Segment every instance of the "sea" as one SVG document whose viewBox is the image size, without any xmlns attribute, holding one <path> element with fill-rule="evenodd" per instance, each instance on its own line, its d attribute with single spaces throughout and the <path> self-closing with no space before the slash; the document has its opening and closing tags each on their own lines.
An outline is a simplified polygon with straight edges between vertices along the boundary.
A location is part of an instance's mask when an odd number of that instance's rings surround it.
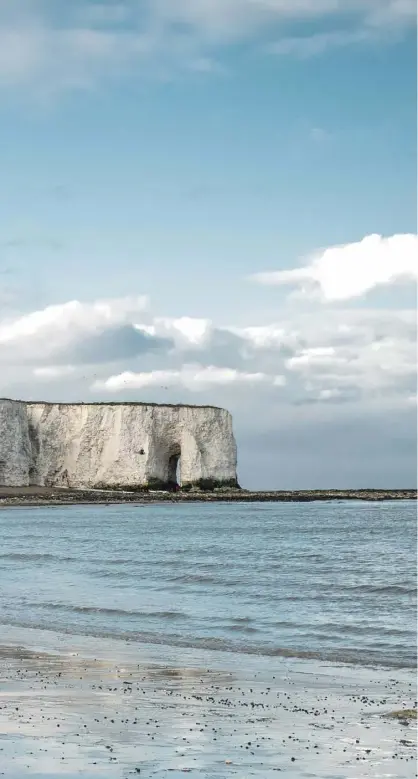
<svg viewBox="0 0 418 779">
<path fill-rule="evenodd" d="M 43 631 L 68 636 L 105 638 L 132 644 L 193 648 L 232 653 L 237 661 L 245 656 L 287 657 L 392 668 L 413 668 L 416 663 L 416 563 L 417 545 L 416 505 L 413 501 L 381 502 L 342 501 L 306 503 L 254 503 L 111 505 L 4 508 L 0 512 L 0 644 L 6 644 L 14 629 Z"/>
</svg>

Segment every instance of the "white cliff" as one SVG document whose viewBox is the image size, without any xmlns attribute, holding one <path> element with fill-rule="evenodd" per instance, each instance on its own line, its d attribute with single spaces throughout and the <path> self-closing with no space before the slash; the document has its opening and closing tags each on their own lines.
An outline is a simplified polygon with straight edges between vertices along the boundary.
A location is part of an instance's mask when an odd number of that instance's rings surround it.
<svg viewBox="0 0 418 779">
<path fill-rule="evenodd" d="M 232 429 L 232 417 L 226 410 L 212 407 L 155 405 L 135 403 L 55 404 L 0 400 L 0 485 L 17 486 L 38 485 L 78 487 L 109 487 L 132 488 L 176 481 L 177 462 L 180 460 L 180 479 L 183 486 L 207 480 L 222 484 L 236 484 L 236 446 Z"/>
<path fill-rule="evenodd" d="M 29 471 L 31 466 L 32 454 L 26 408 L 25 404 L 14 401 L 1 399 L 0 404 L 0 485 L 29 485 Z"/>
</svg>

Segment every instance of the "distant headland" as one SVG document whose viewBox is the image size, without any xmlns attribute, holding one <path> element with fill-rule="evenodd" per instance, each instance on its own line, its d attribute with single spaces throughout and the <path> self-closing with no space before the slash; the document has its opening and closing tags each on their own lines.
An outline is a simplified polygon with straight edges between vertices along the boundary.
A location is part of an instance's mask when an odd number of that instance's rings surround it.
<svg viewBox="0 0 418 779">
<path fill-rule="evenodd" d="M 230 413 L 224 409 L 211 406 L 165 405 L 139 403 L 61 403 L 29 402 L 0 398 L 0 487 L 66 487 L 70 489 L 117 489 L 132 490 L 224 487 L 237 489 L 237 452 Z"/>
</svg>

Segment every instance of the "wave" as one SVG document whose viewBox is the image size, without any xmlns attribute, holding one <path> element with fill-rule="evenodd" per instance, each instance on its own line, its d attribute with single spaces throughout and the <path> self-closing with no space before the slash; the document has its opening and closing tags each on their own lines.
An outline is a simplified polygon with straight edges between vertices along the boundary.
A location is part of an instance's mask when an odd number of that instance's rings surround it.
<svg viewBox="0 0 418 779">
<path fill-rule="evenodd" d="M 43 630 L 50 632 L 74 636 L 87 636 L 102 639 L 112 639 L 132 643 L 169 646 L 178 648 L 197 649 L 211 651 L 220 651 L 237 654 L 316 660 L 323 662 L 374 667 L 381 667 L 402 669 L 412 669 L 416 667 L 416 654 L 411 644 L 411 652 L 405 651 L 402 655 L 401 650 L 406 644 L 394 647 L 393 655 L 383 657 L 382 652 L 371 649 L 342 648 L 317 651 L 284 646 L 272 646 L 268 644 L 231 641 L 225 638 L 186 636 L 175 634 L 161 634 L 149 632 L 125 631 L 116 635 L 113 631 L 93 631 L 84 629 L 80 626 L 54 629 L 50 624 L 46 625 L 41 623 L 16 620 L 1 620 L 0 624 L 22 628 Z"/>
<path fill-rule="evenodd" d="M 210 574 L 203 574 L 197 573 L 191 574 L 189 573 L 176 576 L 170 577 L 166 580 L 174 583 L 192 583 L 219 584 L 219 583 L 223 584 L 224 582 L 217 577 Z"/>
<path fill-rule="evenodd" d="M 74 605 L 55 602 L 33 602 L 24 604 L 31 608 L 42 608 L 43 610 L 60 611 L 68 613 L 94 615 L 131 617 L 140 619 L 143 618 L 171 619 L 175 620 L 184 619 L 188 619 L 188 615 L 182 612 L 168 610 L 166 611 L 141 611 L 106 607 Z"/>
<path fill-rule="evenodd" d="M 346 585 L 340 588 L 349 592 L 369 594 L 386 594 L 390 593 L 397 594 L 416 594 L 416 587 L 398 584 L 385 584 L 383 585 Z"/>
<path fill-rule="evenodd" d="M 15 561 L 44 562 L 50 561 L 69 562 L 80 562 L 80 559 L 72 556 L 65 556 L 55 555 L 51 553 L 14 552 L 0 554 L 0 559 L 7 560 L 7 559 Z"/>
<path fill-rule="evenodd" d="M 236 624 L 231 624 L 226 627 L 230 631 L 248 634 L 253 634 L 262 632 L 259 629 L 246 624 L 234 623 Z"/>
<path fill-rule="evenodd" d="M 111 571 L 104 569 L 102 570 L 100 569 L 89 573 L 96 578 L 105 578 L 112 579 L 116 581 L 124 579 L 139 579 L 143 578 L 140 574 L 127 571 L 117 571 L 111 570 Z"/>
<path fill-rule="evenodd" d="M 332 638 L 333 634 L 342 635 L 340 634 L 369 635 L 374 636 L 378 635 L 391 636 L 403 636 L 410 639 L 411 635 L 411 630 L 399 628 L 386 628 L 380 624 L 376 625 L 371 624 L 336 623 L 330 622 L 321 624 L 309 623 L 304 623 L 289 621 L 264 622 L 264 626 L 271 626 L 277 628 L 288 628 L 292 630 L 304 631 L 302 635 L 306 636 L 324 638 Z"/>
<path fill-rule="evenodd" d="M 299 594 L 293 594 L 287 593 L 283 595 L 270 593 L 266 591 L 260 592 L 249 592 L 247 596 L 249 600 L 255 600 L 269 603 L 273 602 L 278 603 L 298 603 L 316 602 L 329 604 L 331 599 L 335 603 L 340 603 L 349 602 L 358 607 L 368 595 L 372 596 L 378 594 L 391 594 L 394 596 L 401 596 L 406 595 L 416 597 L 417 593 L 416 589 L 412 587 L 405 587 L 393 589 L 389 587 L 379 589 L 360 592 L 343 588 L 342 591 L 336 591 L 331 584 L 327 588 L 323 588 L 324 592 L 316 592 L 313 586 L 307 591 L 302 590 Z"/>
<path fill-rule="evenodd" d="M 200 573 L 196 573 L 180 574 L 180 575 L 168 577 L 164 577 L 163 581 L 174 584 L 207 584 L 219 586 L 226 588 L 240 586 L 246 583 L 244 579 L 240 578 L 227 578 L 217 577 L 211 574 L 205 573 Z"/>
</svg>

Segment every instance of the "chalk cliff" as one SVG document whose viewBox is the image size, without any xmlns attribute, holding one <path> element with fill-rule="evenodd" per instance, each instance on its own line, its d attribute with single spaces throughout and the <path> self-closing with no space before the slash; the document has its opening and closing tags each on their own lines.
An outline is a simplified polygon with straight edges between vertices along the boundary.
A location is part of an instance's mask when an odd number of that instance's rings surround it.
<svg viewBox="0 0 418 779">
<path fill-rule="evenodd" d="M 128 489 L 147 485 L 154 486 L 175 481 L 179 461 L 181 486 L 209 481 L 221 484 L 236 485 L 236 446 L 233 434 L 231 415 L 224 409 L 200 406 L 177 406 L 128 403 L 61 404 L 0 400 L 0 485 L 13 486 L 38 485 L 80 487 L 116 487 Z"/>
</svg>

